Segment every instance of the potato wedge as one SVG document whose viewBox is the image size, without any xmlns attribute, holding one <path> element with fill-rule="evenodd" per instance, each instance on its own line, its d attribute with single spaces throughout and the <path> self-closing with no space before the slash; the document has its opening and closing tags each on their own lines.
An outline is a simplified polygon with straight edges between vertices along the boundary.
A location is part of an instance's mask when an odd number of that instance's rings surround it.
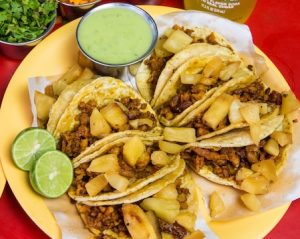
<svg viewBox="0 0 300 239">
<path fill-rule="evenodd" d="M 241 107 L 240 108 L 240 112 L 245 121 L 250 124 L 258 123 L 260 120 L 260 106 L 258 104 L 252 103 L 248 103 Z"/>
<path fill-rule="evenodd" d="M 240 196 L 241 199 L 244 204 L 249 210 L 254 211 L 256 212 L 260 210 L 261 206 L 261 202 L 259 200 L 256 196 L 256 195 L 248 193 L 246 194 L 244 194 Z"/>
<path fill-rule="evenodd" d="M 176 53 L 178 52 L 187 46 L 192 43 L 193 39 L 188 35 L 184 32 L 180 30 L 175 30 L 168 38 L 163 45 L 163 48 L 168 51 L 172 53 Z"/>
<path fill-rule="evenodd" d="M 225 205 L 222 199 L 219 194 L 215 191 L 210 196 L 209 205 L 211 218 L 212 216 L 213 218 L 219 215 L 223 212 L 225 211 Z"/>
<path fill-rule="evenodd" d="M 154 228 L 153 227 L 145 213 L 138 205 L 132 204 L 126 204 L 122 206 L 122 210 L 125 223 L 130 235 L 131 235 L 132 239 L 157 239 Z"/>
<path fill-rule="evenodd" d="M 84 69 L 80 75 L 77 79 L 77 80 L 81 80 L 88 79 L 86 80 L 93 78 L 94 74 L 94 73 L 91 69 L 86 67 L 85 69 L 84 67 Z"/>
<path fill-rule="evenodd" d="M 170 184 L 154 195 L 154 197 L 160 198 L 171 199 L 177 199 L 178 193 L 176 187 L 177 186 L 173 183 Z"/>
<path fill-rule="evenodd" d="M 134 167 L 138 160 L 143 154 L 146 150 L 146 148 L 143 142 L 138 136 L 135 136 L 131 138 L 124 144 L 123 149 L 123 155 L 125 160 L 130 166 Z"/>
<path fill-rule="evenodd" d="M 102 137 L 109 134 L 112 130 L 110 126 L 103 116 L 99 111 L 97 108 L 94 108 L 90 117 L 90 130 L 92 135 L 98 137 Z"/>
<path fill-rule="evenodd" d="M 264 146 L 264 150 L 269 154 L 274 156 L 278 156 L 280 151 L 278 143 L 273 139 L 271 137 L 271 140 L 270 138 Z"/>
<path fill-rule="evenodd" d="M 176 220 L 177 223 L 182 226 L 191 233 L 192 231 L 193 233 L 196 220 L 196 215 L 193 213 L 187 211 L 185 212 L 181 212 L 177 215 Z"/>
<path fill-rule="evenodd" d="M 120 167 L 119 166 L 118 162 L 118 158 L 116 154 L 106 154 L 92 160 L 88 168 L 87 169 L 88 172 L 95 172 L 99 173 L 112 172 L 119 172 Z"/>
<path fill-rule="evenodd" d="M 155 234 L 157 238 L 157 239 L 161 239 L 161 235 L 159 226 L 157 218 L 154 213 L 153 211 L 148 211 L 147 210 L 146 215 L 153 228 L 155 232 Z"/>
<path fill-rule="evenodd" d="M 106 187 L 108 183 L 105 177 L 101 174 L 92 179 L 87 183 L 86 182 L 85 187 L 89 196 L 94 196 L 98 194 L 100 192 Z"/>
<path fill-rule="evenodd" d="M 293 140 L 292 139 L 292 134 L 290 133 L 288 133 L 280 131 L 274 131 L 271 136 L 272 139 L 276 140 L 278 144 L 282 147 L 283 147 L 289 144 L 292 144 Z"/>
<path fill-rule="evenodd" d="M 195 142 L 196 140 L 196 133 L 194 128 L 188 128 L 180 127 L 182 128 L 174 127 L 165 127 L 163 132 L 163 136 L 165 140 L 170 141 L 180 142 L 184 143 L 188 143 Z"/>
<path fill-rule="evenodd" d="M 220 72 L 224 66 L 224 65 L 221 58 L 216 56 L 215 56 L 207 63 L 203 70 L 203 76 L 207 78 L 217 78 L 219 76 Z"/>
<path fill-rule="evenodd" d="M 206 124 L 213 129 L 216 129 L 220 122 L 226 117 L 229 112 L 229 110 L 233 100 L 234 100 L 234 97 L 228 94 L 223 94 L 217 98 L 216 99 L 209 108 L 204 114 L 203 116 L 203 120 L 205 123 Z"/>
<path fill-rule="evenodd" d="M 250 134 L 252 139 L 254 143 L 254 144 L 259 145 L 260 139 L 261 129 L 261 125 L 258 123 L 253 123 L 255 124 L 250 124 L 249 130 L 250 128 Z"/>
<path fill-rule="evenodd" d="M 254 173 L 252 170 L 244 167 L 243 167 L 239 169 L 236 175 L 236 180 L 238 181 L 242 181 Z"/>
<path fill-rule="evenodd" d="M 150 210 L 154 212 L 156 216 L 164 220 L 169 223 L 174 223 L 176 218 L 179 213 L 180 207 L 180 205 L 178 201 L 174 199 L 173 199 L 153 198 L 145 198 L 140 205 L 144 210 Z"/>
<path fill-rule="evenodd" d="M 178 144 L 172 143 L 165 141 L 159 141 L 159 146 L 160 150 L 161 150 L 167 153 L 172 154 L 176 154 L 180 153 L 183 149 L 183 147 L 182 146 Z"/>
<path fill-rule="evenodd" d="M 160 167 L 167 165 L 171 162 L 171 160 L 169 156 L 163 151 L 155 151 L 153 152 L 152 152 L 151 156 L 151 160 L 152 164 Z"/>
<path fill-rule="evenodd" d="M 59 80 L 55 81 L 54 81 L 52 85 L 53 89 L 53 92 L 55 96 L 59 96 L 62 92 L 68 85 L 65 81 Z"/>
<path fill-rule="evenodd" d="M 252 164 L 251 168 L 252 170 L 261 174 L 269 180 L 269 181 L 274 182 L 277 180 L 277 176 L 276 167 L 274 160 L 270 159 L 266 160 L 263 160 L 258 162 L 254 164 Z"/>
<path fill-rule="evenodd" d="M 127 116 L 120 107 L 117 103 L 111 103 L 100 109 L 101 114 L 102 114 L 105 119 L 113 128 L 117 129 L 119 128 L 128 122 L 128 120 Z"/>
<path fill-rule="evenodd" d="M 61 78 L 60 77 L 59 81 L 63 81 L 67 83 L 67 84 L 71 84 L 73 82 L 81 75 L 82 71 L 83 70 L 81 66 L 77 64 L 74 64 L 67 72 L 63 74 Z"/>
<path fill-rule="evenodd" d="M 116 172 L 109 171 L 104 174 L 104 175 L 107 181 L 110 185 L 112 187 L 117 190 L 121 192 L 124 192 L 127 188 L 129 184 L 129 180 L 125 177 Z"/>
<path fill-rule="evenodd" d="M 34 100 L 36 108 L 37 114 L 38 119 L 42 120 L 43 122 L 47 121 L 49 117 L 49 113 L 52 107 L 56 100 L 56 99 L 45 94 L 35 91 L 34 96 Z"/>
<path fill-rule="evenodd" d="M 269 192 L 269 188 L 270 184 L 268 179 L 263 176 L 259 174 L 255 174 L 251 175 L 244 180 L 242 182 L 240 186 L 241 186 L 241 189 L 249 193 L 254 194 L 265 194 Z"/>
<path fill-rule="evenodd" d="M 204 77 L 200 74 L 187 74 L 183 73 L 182 75 L 181 73 L 180 79 L 182 84 L 188 84 L 195 85 L 200 83 L 202 78 Z"/>
<path fill-rule="evenodd" d="M 244 119 L 241 114 L 239 110 L 242 105 L 242 104 L 239 99 L 234 99 L 231 104 L 229 110 L 228 117 L 231 124 L 235 124 L 238 123 L 243 122 Z"/>
<path fill-rule="evenodd" d="M 292 112 L 296 110 L 300 107 L 300 103 L 299 101 L 293 93 L 292 91 L 288 91 L 283 94 L 281 109 L 281 114 L 287 114 Z"/>
</svg>

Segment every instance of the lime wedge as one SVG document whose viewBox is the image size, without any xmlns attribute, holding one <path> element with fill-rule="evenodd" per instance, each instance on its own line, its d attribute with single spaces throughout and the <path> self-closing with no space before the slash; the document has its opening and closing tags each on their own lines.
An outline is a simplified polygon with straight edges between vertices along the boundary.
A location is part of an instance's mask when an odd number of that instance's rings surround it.
<svg viewBox="0 0 300 239">
<path fill-rule="evenodd" d="M 53 150 L 55 151 L 49 151 L 45 153 L 40 157 L 36 161 L 31 171 L 31 177 L 33 187 L 37 192 L 46 197 L 51 198 L 55 198 L 60 196 L 65 193 L 71 184 L 73 179 L 73 167 L 71 162 L 69 158 L 63 153 L 59 151 Z"/>
<path fill-rule="evenodd" d="M 38 128 L 29 128 L 20 132 L 15 139 L 12 145 L 11 154 L 12 152 L 12 157 L 17 167 L 23 170 L 28 171 L 30 170 L 34 162 L 38 158 L 44 153 L 50 150 L 56 150 L 56 143 L 54 137 L 46 130 Z"/>
</svg>

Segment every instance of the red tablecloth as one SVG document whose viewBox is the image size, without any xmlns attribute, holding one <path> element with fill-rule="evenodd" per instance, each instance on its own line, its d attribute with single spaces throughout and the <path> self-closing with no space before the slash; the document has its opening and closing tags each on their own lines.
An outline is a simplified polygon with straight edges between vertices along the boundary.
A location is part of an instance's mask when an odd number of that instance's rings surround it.
<svg viewBox="0 0 300 239">
<path fill-rule="evenodd" d="M 280 70 L 296 94 L 300 99 L 300 62 L 299 58 L 300 54 L 300 7 L 299 0 L 288 0 L 284 1 L 272 0 L 259 0 L 251 17 L 247 22 L 253 34 L 254 42 L 259 48 L 265 52 Z M 44 239 L 48 238 L 30 219 L 19 205 L 7 184 L 5 190 L 0 200 L 0 239 L 31 239 L 35 238 Z M 292 203 L 288 211 L 279 223 L 266 237 L 268 239 L 295 239 L 300 238 L 300 225 L 298 217 L 300 213 L 300 199 Z M 10 79 L 20 62 L 7 59 L 0 52 L 0 100 L 2 99 L 7 85 Z M 183 7 L 181 0 L 163 0 L 161 5 L 171 6 L 181 8 Z"/>
</svg>

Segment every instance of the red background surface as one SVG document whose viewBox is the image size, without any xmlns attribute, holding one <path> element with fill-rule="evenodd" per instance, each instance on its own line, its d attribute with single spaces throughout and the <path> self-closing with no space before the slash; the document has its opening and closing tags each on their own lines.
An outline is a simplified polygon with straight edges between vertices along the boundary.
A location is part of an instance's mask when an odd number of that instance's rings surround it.
<svg viewBox="0 0 300 239">
<path fill-rule="evenodd" d="M 270 58 L 279 69 L 289 83 L 296 95 L 300 98 L 300 62 L 299 58 L 300 54 L 300 4 L 299 0 L 287 0 L 283 1 L 275 0 L 258 0 L 255 10 L 247 22 L 253 34 L 254 43 Z M 0 239 L 44 239 L 48 238 L 31 220 L 25 213 L 18 203 L 11 191 L 7 184 L 0 201 Z M 293 202 L 285 215 L 275 228 L 264 238 L 269 239 L 296 239 L 300 238 L 300 225 L 298 216 L 300 213 L 300 199 Z M 7 85 L 14 72 L 20 63 L 20 61 L 11 60 L 3 56 L 0 51 L 0 100 L 2 99 Z M 162 0 L 161 5 L 183 8 L 183 5 L 181 0 Z M 256 225 L 251 225 L 250 229 Z"/>
</svg>

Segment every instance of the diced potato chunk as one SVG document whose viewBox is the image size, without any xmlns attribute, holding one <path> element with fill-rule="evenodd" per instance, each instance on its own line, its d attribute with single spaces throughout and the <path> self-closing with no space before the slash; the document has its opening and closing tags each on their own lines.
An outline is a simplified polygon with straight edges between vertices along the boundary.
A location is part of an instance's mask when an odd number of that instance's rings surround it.
<svg viewBox="0 0 300 239">
<path fill-rule="evenodd" d="M 223 81 L 228 81 L 234 74 L 238 69 L 240 65 L 240 62 L 233 62 L 229 64 L 222 69 L 219 75 L 219 79 L 221 79 Z"/>
<path fill-rule="evenodd" d="M 77 79 L 78 80 L 83 80 L 87 79 L 87 80 L 92 78 L 94 75 L 93 71 L 90 69 L 86 67 L 85 69 L 84 67 L 84 69 L 80 75 Z"/>
<path fill-rule="evenodd" d="M 145 210 L 149 210 L 153 211 L 156 215 L 156 216 L 169 223 L 174 223 L 176 218 L 179 213 L 180 207 L 180 205 L 178 201 L 174 199 L 152 198 L 148 198 L 143 200 L 143 202 L 139 205 Z"/>
<path fill-rule="evenodd" d="M 172 28 L 168 28 L 164 33 L 165 36 L 169 37 L 175 30 Z"/>
<path fill-rule="evenodd" d="M 204 77 L 200 78 L 199 83 L 204 84 L 202 85 L 209 86 L 213 85 L 217 82 L 217 78 L 214 78 L 210 77 L 210 78 L 203 76 Z"/>
<path fill-rule="evenodd" d="M 261 204 L 258 198 L 253 194 L 247 193 L 248 194 L 244 194 L 240 196 L 240 197 L 242 201 L 249 210 L 254 211 L 255 211 L 255 212 L 260 210 L 261 206 Z"/>
<path fill-rule="evenodd" d="M 137 73 L 139 66 L 140 68 L 141 63 L 139 62 L 134 64 L 133 64 L 129 66 L 129 71 L 131 75 L 135 76 Z"/>
<path fill-rule="evenodd" d="M 135 136 L 131 138 L 124 144 L 123 149 L 123 155 L 125 160 L 130 166 L 134 167 L 138 160 L 143 154 L 146 150 L 146 148 L 143 142 L 138 136 Z"/>
<path fill-rule="evenodd" d="M 270 138 L 264 146 L 264 150 L 269 154 L 274 156 L 278 156 L 280 151 L 279 149 L 279 145 L 278 144 L 276 140 L 275 142 L 275 140 L 271 138 L 271 140 Z"/>
<path fill-rule="evenodd" d="M 251 124 L 249 128 L 250 130 L 250 134 L 252 139 L 254 143 L 254 144 L 259 145 L 260 139 L 261 129 L 261 125 L 258 123 L 253 123 L 255 124 Z"/>
<path fill-rule="evenodd" d="M 73 82 L 79 77 L 82 72 L 82 67 L 80 65 L 76 64 L 74 65 L 65 73 L 64 74 L 58 81 L 63 81 L 67 83 L 67 84 L 71 84 Z"/>
<path fill-rule="evenodd" d="M 180 127 L 182 128 L 174 127 L 165 127 L 163 133 L 164 138 L 165 140 L 178 142 L 187 143 L 195 142 L 196 140 L 196 133 L 194 128 L 188 128 Z"/>
<path fill-rule="evenodd" d="M 169 37 L 165 42 L 163 45 L 163 48 L 170 52 L 175 53 L 179 52 L 181 50 L 190 44 L 193 40 L 191 37 L 184 32 L 180 30 L 175 30 Z"/>
<path fill-rule="evenodd" d="M 296 110 L 300 107 L 300 103 L 299 101 L 295 96 L 292 91 L 289 91 L 283 94 L 281 109 L 281 114 L 287 114 Z"/>
<path fill-rule="evenodd" d="M 120 175 L 119 173 L 115 172 L 106 172 L 104 175 L 106 179 L 110 185 L 111 186 L 115 189 L 121 192 L 125 191 L 127 188 L 129 184 L 129 180 L 125 177 Z"/>
<path fill-rule="evenodd" d="M 45 94 L 35 91 L 34 100 L 36 108 L 38 120 L 39 119 L 43 121 L 47 121 L 49 117 L 49 113 L 52 107 L 56 100 L 56 99 Z"/>
<path fill-rule="evenodd" d="M 290 133 L 288 133 L 280 131 L 276 131 L 272 133 L 271 138 L 277 141 L 277 142 L 281 147 L 285 146 L 289 144 L 292 144 L 292 134 Z"/>
<path fill-rule="evenodd" d="M 177 199 L 178 193 L 176 189 L 176 185 L 173 183 L 170 184 L 154 195 L 154 197 L 160 198 L 171 199 Z"/>
<path fill-rule="evenodd" d="M 152 152 L 151 156 L 151 160 L 152 164 L 160 167 L 164 166 L 170 163 L 171 161 L 171 160 L 168 156 L 164 151 L 156 151 Z"/>
<path fill-rule="evenodd" d="M 276 181 L 277 177 L 276 166 L 274 162 L 274 160 L 270 159 L 266 160 L 263 160 L 256 163 L 251 166 L 252 170 L 261 174 L 268 179 L 268 180 L 273 182 Z"/>
<path fill-rule="evenodd" d="M 228 94 L 223 94 L 217 98 L 212 104 L 209 108 L 204 114 L 203 116 L 203 120 L 207 125 L 213 129 L 216 129 L 220 122 L 226 117 L 229 112 L 230 106 L 232 102 L 234 99 L 234 97 Z"/>
<path fill-rule="evenodd" d="M 61 93 L 68 85 L 65 81 L 59 80 L 55 81 L 54 81 L 52 85 L 53 89 L 53 92 L 55 96 L 59 96 Z"/>
<path fill-rule="evenodd" d="M 187 74 L 183 73 L 182 75 L 181 73 L 180 79 L 182 84 L 190 84 L 194 85 L 199 84 L 203 76 L 200 74 Z"/>
<path fill-rule="evenodd" d="M 145 151 L 138 160 L 136 164 L 136 167 L 139 168 L 143 168 L 147 166 L 151 160 L 151 156 L 149 152 Z"/>
<path fill-rule="evenodd" d="M 203 75 L 208 78 L 217 78 L 219 76 L 220 72 L 224 66 L 224 65 L 221 58 L 216 56 L 210 60 L 204 68 L 203 71 Z"/>
<path fill-rule="evenodd" d="M 236 180 L 238 181 L 242 181 L 248 177 L 253 174 L 253 171 L 250 169 L 243 167 L 239 169 L 236 175 Z"/>
<path fill-rule="evenodd" d="M 155 215 L 153 211 L 148 211 L 147 210 L 146 215 L 153 228 L 155 232 L 155 234 L 157 239 L 161 239 L 161 235 L 159 226 L 157 218 Z"/>
<path fill-rule="evenodd" d="M 209 205 L 211 218 L 212 216 L 213 218 L 219 215 L 223 212 L 225 211 L 225 205 L 222 199 L 219 194 L 215 191 L 210 196 Z"/>
<path fill-rule="evenodd" d="M 176 239 L 173 237 L 174 236 L 170 234 L 165 232 L 162 232 L 161 235 L 162 235 L 162 239 Z"/>
<path fill-rule="evenodd" d="M 119 128 L 128 122 L 128 120 L 127 116 L 120 107 L 117 103 L 111 103 L 101 109 L 100 111 L 103 116 L 106 120 L 113 128 L 117 129 Z"/>
<path fill-rule="evenodd" d="M 194 228 L 196 220 L 196 215 L 193 213 L 187 211 L 185 212 L 181 212 L 177 215 L 176 220 L 177 223 L 182 226 L 190 232 L 194 231 Z"/>
<path fill-rule="evenodd" d="M 90 117 L 90 130 L 92 135 L 97 137 L 101 137 L 106 135 L 108 134 L 112 131 L 110 126 L 103 116 L 99 111 L 97 108 L 94 108 Z"/>
<path fill-rule="evenodd" d="M 89 196 L 93 196 L 97 195 L 100 192 L 106 187 L 108 183 L 105 177 L 102 174 L 92 179 L 87 183 L 86 183 L 85 187 Z"/>
<path fill-rule="evenodd" d="M 157 57 L 161 57 L 162 58 L 167 57 L 171 55 L 172 55 L 172 53 L 166 50 L 163 46 L 167 39 L 166 37 L 162 37 L 160 38 L 159 38 L 156 45 L 154 50 Z"/>
<path fill-rule="evenodd" d="M 205 238 L 205 235 L 199 230 L 193 232 L 192 233 L 184 238 L 185 239 L 201 239 Z"/>
<path fill-rule="evenodd" d="M 267 178 L 259 174 L 253 174 L 246 178 L 241 184 L 241 189 L 249 193 L 254 194 L 265 194 L 269 192 L 269 188 L 270 184 Z"/>
<path fill-rule="evenodd" d="M 230 107 L 228 117 L 231 124 L 234 124 L 242 122 L 244 120 L 239 110 L 242 104 L 241 103 L 239 99 L 234 99 L 231 104 Z"/>
<path fill-rule="evenodd" d="M 157 238 L 153 227 L 145 213 L 138 205 L 132 204 L 126 204 L 122 206 L 122 210 L 125 224 L 132 238 L 133 239 L 155 239 Z"/>
<path fill-rule="evenodd" d="M 92 160 L 89 167 L 88 166 L 87 171 L 92 172 L 102 173 L 109 172 L 119 172 L 120 167 L 119 166 L 118 162 L 118 158 L 116 154 L 107 154 L 102 156 L 101 156 Z"/>
<path fill-rule="evenodd" d="M 248 103 L 240 108 L 240 112 L 245 121 L 250 124 L 258 123 L 260 120 L 260 106 L 258 104 L 252 103 Z"/>
<path fill-rule="evenodd" d="M 180 153 L 183 149 L 184 148 L 180 145 L 175 143 L 171 143 L 166 141 L 159 141 L 159 146 L 160 150 L 161 150 L 167 153 L 172 154 L 176 154 Z"/>
</svg>

